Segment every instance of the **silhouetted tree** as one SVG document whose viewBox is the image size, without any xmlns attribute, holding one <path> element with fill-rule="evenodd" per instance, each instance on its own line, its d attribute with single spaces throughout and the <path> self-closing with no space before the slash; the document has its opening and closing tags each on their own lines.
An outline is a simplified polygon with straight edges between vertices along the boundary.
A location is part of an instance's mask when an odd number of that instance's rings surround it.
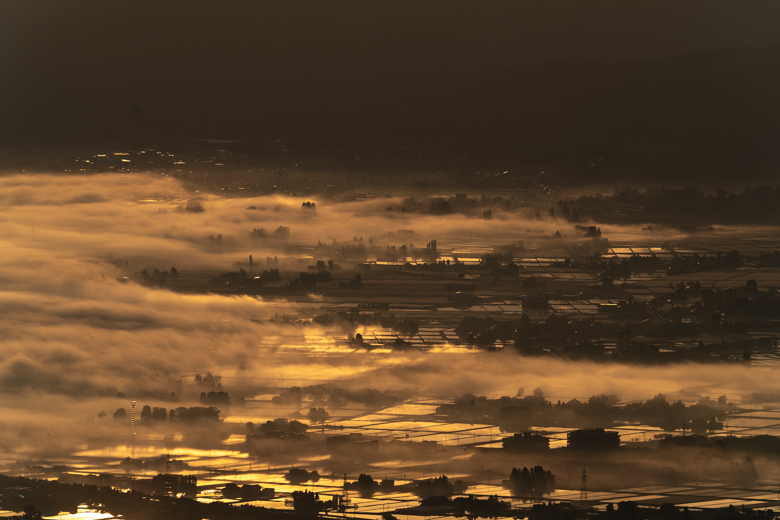
<svg viewBox="0 0 780 520">
<path fill-rule="evenodd" d="M 304 469 L 298 468 L 291 468 L 284 477 L 291 483 L 297 485 L 308 481 L 317 482 L 320 477 L 317 471 L 312 471 L 310 472 Z"/>
<path fill-rule="evenodd" d="M 307 419 L 308 419 L 314 424 L 318 423 L 325 422 L 331 418 L 327 411 L 323 408 L 316 408 L 312 407 L 307 415 Z"/>
</svg>

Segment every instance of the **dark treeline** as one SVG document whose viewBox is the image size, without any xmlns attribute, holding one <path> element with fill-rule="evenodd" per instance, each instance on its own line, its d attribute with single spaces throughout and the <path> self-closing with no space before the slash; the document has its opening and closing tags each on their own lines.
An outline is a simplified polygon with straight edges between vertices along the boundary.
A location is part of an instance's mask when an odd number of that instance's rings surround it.
<svg viewBox="0 0 780 520">
<path fill-rule="evenodd" d="M 148 405 L 144 405 L 140 412 L 139 419 L 139 424 L 143 425 L 167 421 L 174 422 L 179 421 L 183 423 L 193 423 L 203 421 L 208 421 L 215 422 L 219 421 L 220 410 L 214 406 L 202 407 L 183 407 L 173 408 L 169 410 L 163 407 L 152 407 Z M 208 394 L 202 393 L 204 400 L 215 399 L 223 402 L 226 398 L 229 403 L 229 396 L 223 392 L 211 392 Z M 127 418 L 127 411 L 123 408 L 119 408 L 113 413 L 113 418 L 119 420 Z M 211 397 L 207 397 L 210 393 Z"/>
<path fill-rule="evenodd" d="M 531 215 L 535 212 L 530 210 L 535 207 L 531 205 L 523 198 L 518 196 L 493 196 L 486 194 L 478 196 L 470 196 L 465 193 L 457 193 L 453 196 L 447 197 L 437 197 L 426 199 L 411 197 L 404 199 L 400 208 L 386 207 L 387 211 L 399 210 L 406 211 L 424 212 L 435 215 L 445 215 L 457 213 L 490 219 L 493 215 L 492 210 L 511 212 L 523 211 Z M 528 180 L 521 180 L 518 187 L 525 188 L 530 188 L 534 185 Z M 462 178 L 469 178 L 459 173 L 455 177 L 457 182 L 462 182 Z M 427 185 L 416 187 L 427 187 Z"/>
<path fill-rule="evenodd" d="M 392 313 L 388 315 L 378 311 L 371 314 L 361 313 L 361 307 L 356 307 L 348 313 L 344 311 L 340 311 L 333 313 L 319 315 L 313 318 L 314 322 L 324 326 L 331 327 L 337 326 L 353 330 L 359 326 L 372 325 L 377 325 L 387 329 L 393 330 L 404 336 L 412 335 L 418 333 L 418 323 L 410 318 L 397 317 Z"/>
<path fill-rule="evenodd" d="M 669 224 L 674 220 L 687 223 L 677 225 L 690 226 L 692 222 L 699 225 L 714 224 L 738 224 L 745 223 L 766 224 L 777 223 L 780 218 L 780 186 L 765 185 L 735 193 L 718 188 L 714 193 L 708 193 L 699 188 L 691 187 L 678 189 L 664 188 L 652 188 L 642 191 L 632 188 L 616 189 L 612 196 L 584 196 L 566 201 L 559 201 L 557 206 L 550 210 L 550 214 L 563 218 L 571 222 L 592 221 L 605 223 L 646 222 Z"/>
<path fill-rule="evenodd" d="M 754 345 L 754 340 L 747 339 L 738 343 L 699 344 L 691 347 L 677 348 L 655 344 L 650 340 L 634 341 L 633 336 L 664 339 L 683 336 L 694 337 L 703 333 L 746 333 L 749 327 L 747 321 L 726 319 L 716 312 L 709 312 L 700 305 L 693 305 L 688 308 L 673 306 L 667 311 L 655 313 L 654 319 L 649 319 L 653 307 L 646 302 L 617 304 L 611 312 L 613 320 L 598 320 L 594 318 L 571 318 L 553 312 L 544 320 L 533 321 L 525 314 L 516 320 L 500 320 L 490 317 L 464 316 L 455 331 L 461 339 L 476 346 L 491 347 L 497 343 L 515 346 L 522 354 L 538 356 L 559 356 L 575 359 L 586 358 L 598 361 L 616 361 L 649 363 L 659 363 L 688 360 L 711 361 L 742 359 L 745 351 Z M 615 349 L 607 351 L 603 344 L 607 340 L 618 343 Z M 761 324 L 751 320 L 753 326 Z"/>
<path fill-rule="evenodd" d="M 306 433 L 309 426 L 296 420 L 289 420 L 285 418 L 277 418 L 272 421 L 270 420 L 257 426 L 251 422 L 247 423 L 251 435 L 258 437 L 294 437 L 302 435 Z"/>
<path fill-rule="evenodd" d="M 773 332 L 778 330 L 777 319 L 780 315 L 780 292 L 774 287 L 762 288 L 752 278 L 742 286 L 725 288 L 705 287 L 698 281 L 680 282 L 670 286 L 671 292 L 641 302 L 612 284 L 611 276 L 629 276 L 631 259 L 625 259 L 621 264 L 614 262 L 595 264 L 596 269 L 607 268 L 602 275 L 604 283 L 601 289 L 613 302 L 598 305 L 599 314 L 610 316 L 608 321 L 593 316 L 581 318 L 552 312 L 544 319 L 532 320 L 527 314 L 550 310 L 549 300 L 556 299 L 556 293 L 539 291 L 534 294 L 534 288 L 528 283 L 527 294 L 522 300 L 524 312 L 517 320 L 465 315 L 455 329 L 461 340 L 473 345 L 490 347 L 498 343 L 505 345 L 511 344 L 528 355 L 556 355 L 578 359 L 660 362 L 691 360 L 750 359 L 749 351 L 766 342 L 764 338 L 754 339 L 743 336 L 748 332 Z M 733 334 L 744 335 L 736 340 L 725 337 L 718 343 L 688 340 L 689 346 L 667 345 L 669 339 L 674 338 Z M 598 288 L 573 300 L 599 297 Z M 740 258 L 737 254 L 711 257 L 720 263 L 722 258 Z M 606 340 L 617 346 L 608 351 L 603 347 Z"/>
<path fill-rule="evenodd" d="M 295 386 L 290 388 L 283 389 L 270 401 L 274 404 L 286 406 L 295 405 L 299 406 L 308 405 L 315 407 L 325 406 L 333 410 L 341 409 L 349 403 L 362 404 L 369 408 L 383 408 L 397 405 L 412 396 L 412 392 L 404 389 L 396 390 L 381 390 L 370 388 L 359 389 L 331 388 L 324 386 L 312 386 L 303 388 Z"/>
<path fill-rule="evenodd" d="M 423 498 L 444 496 L 447 497 L 457 494 L 463 494 L 468 488 L 467 484 L 461 480 L 450 481 L 446 475 L 441 476 L 429 479 L 425 479 L 417 482 L 414 489 L 414 493 Z"/>
<path fill-rule="evenodd" d="M 593 396 L 586 401 L 575 400 L 553 403 L 546 399 L 541 389 L 536 389 L 533 395 L 493 399 L 467 394 L 455 400 L 454 404 L 442 404 L 435 411 L 452 421 L 477 422 L 499 425 L 503 431 L 522 431 L 531 426 L 568 427 L 576 428 L 609 427 L 616 423 L 635 422 L 659 427 L 667 431 L 675 431 L 685 427 L 690 429 L 692 421 L 705 421 L 705 429 L 719 430 L 723 428 L 722 421 L 728 413 L 737 410 L 736 405 L 727 402 L 724 395 L 716 401 L 704 397 L 695 404 L 687 406 L 680 401 L 670 403 L 663 394 L 656 395 L 653 399 L 643 402 L 630 403 L 621 406 L 617 404 L 617 397 L 604 395 Z"/>
<path fill-rule="evenodd" d="M 278 239 L 282 239 L 286 238 L 290 236 L 290 228 L 285 226 L 279 225 L 273 232 L 269 233 L 263 228 L 254 228 L 252 232 L 250 233 L 250 237 L 260 239 L 271 238 Z"/>
<path fill-rule="evenodd" d="M 580 262 L 573 262 L 571 266 L 580 267 L 591 272 L 598 273 L 602 281 L 607 280 L 630 279 L 633 274 L 663 272 L 670 276 L 674 275 L 716 271 L 732 271 L 745 265 L 738 251 L 732 250 L 725 253 L 717 252 L 713 255 L 682 255 L 674 254 L 670 259 L 663 259 L 654 255 L 646 256 L 636 254 L 618 261 L 614 259 L 604 260 L 597 255 L 590 253 L 590 257 Z M 674 249 L 670 248 L 670 252 L 674 253 Z"/>
<path fill-rule="evenodd" d="M 346 482 L 345 489 L 358 491 L 362 498 L 370 498 L 377 492 L 390 493 L 394 492 L 398 489 L 393 480 L 384 480 L 380 482 L 374 480 L 372 476 L 368 474 L 361 473 L 356 481 L 352 482 Z"/>
<path fill-rule="evenodd" d="M 293 485 L 299 485 L 306 482 L 311 482 L 315 483 L 319 481 L 320 477 L 319 473 L 315 470 L 310 472 L 305 469 L 299 468 L 291 468 L 285 475 L 285 479 Z"/>
<path fill-rule="evenodd" d="M 755 455 L 776 456 L 780 453 L 780 437 L 767 435 L 762 435 L 747 437 L 726 436 L 710 437 L 699 434 L 683 436 L 664 436 L 659 443 L 659 449 L 678 447 L 689 448 L 693 447 L 702 448 L 709 448 L 715 451 L 720 452 Z"/>
<path fill-rule="evenodd" d="M 124 489 L 129 489 L 133 491 L 157 497 L 165 496 L 170 493 L 183 493 L 186 497 L 194 498 L 197 493 L 197 477 L 193 475 L 168 475 L 161 473 L 151 478 L 139 478 L 127 476 L 121 476 L 106 474 L 98 474 L 80 475 L 68 473 L 59 476 L 58 482 L 62 484 L 74 484 L 88 486 L 95 486 L 103 488 Z M 141 471 L 151 469 L 145 466 Z"/>
<path fill-rule="evenodd" d="M 210 283 L 215 284 L 221 284 L 233 282 L 234 283 L 239 282 L 245 285 L 262 285 L 262 275 L 259 279 L 249 274 L 242 266 L 238 271 L 234 271 L 222 272 L 219 277 L 210 280 Z M 270 275 L 266 273 L 266 279 L 268 279 Z"/>
<path fill-rule="evenodd" d="M 146 267 L 139 274 L 139 281 L 142 285 L 151 286 L 164 286 L 168 280 L 179 278 L 180 272 L 173 266 L 170 271 L 155 269 L 150 273 Z"/>
<path fill-rule="evenodd" d="M 330 271 L 320 271 L 316 272 L 300 272 L 297 277 L 286 284 L 285 287 L 294 288 L 300 287 L 307 288 L 311 288 L 316 287 L 316 284 L 322 282 L 326 282 L 330 280 L 331 275 Z"/>
<path fill-rule="evenodd" d="M 525 467 L 521 469 L 513 468 L 511 473 L 509 479 L 504 481 L 504 486 L 510 489 L 514 496 L 523 497 L 541 497 L 554 491 L 556 487 L 556 479 L 551 471 L 546 471 L 541 465 L 529 468 Z"/>
</svg>

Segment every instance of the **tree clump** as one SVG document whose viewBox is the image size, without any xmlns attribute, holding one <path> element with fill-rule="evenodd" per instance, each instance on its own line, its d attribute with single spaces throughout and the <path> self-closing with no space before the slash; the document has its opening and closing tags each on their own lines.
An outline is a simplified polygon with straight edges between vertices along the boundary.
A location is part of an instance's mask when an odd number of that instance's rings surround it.
<svg viewBox="0 0 780 520">
<path fill-rule="evenodd" d="M 541 497 L 546 494 L 552 493 L 555 489 L 556 479 L 551 471 L 545 471 L 542 466 L 535 466 L 531 468 L 523 467 L 521 471 L 514 467 L 508 480 L 504 482 L 506 487 L 510 489 L 515 496 L 524 497 L 532 497 L 536 498 Z"/>
</svg>

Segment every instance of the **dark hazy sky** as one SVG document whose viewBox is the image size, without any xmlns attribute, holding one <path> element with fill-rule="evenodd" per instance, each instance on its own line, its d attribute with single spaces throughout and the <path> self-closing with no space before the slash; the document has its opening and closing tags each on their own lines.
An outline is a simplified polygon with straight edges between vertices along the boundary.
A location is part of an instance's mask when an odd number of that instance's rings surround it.
<svg viewBox="0 0 780 520">
<path fill-rule="evenodd" d="M 228 1 L 65 1 L 5 0 L 0 3 L 0 106 L 8 121 L 79 119 L 129 113 L 132 106 L 142 106 L 145 114 L 169 116 L 234 112 L 244 105 L 252 116 L 260 116 L 274 100 L 297 96 L 313 106 L 329 104 L 333 99 L 365 98 L 400 88 L 411 88 L 533 61 L 613 61 L 661 58 L 690 51 L 764 46 L 780 42 L 780 2 L 703 0 L 679 1 L 573 0 L 513 1 Z"/>
</svg>

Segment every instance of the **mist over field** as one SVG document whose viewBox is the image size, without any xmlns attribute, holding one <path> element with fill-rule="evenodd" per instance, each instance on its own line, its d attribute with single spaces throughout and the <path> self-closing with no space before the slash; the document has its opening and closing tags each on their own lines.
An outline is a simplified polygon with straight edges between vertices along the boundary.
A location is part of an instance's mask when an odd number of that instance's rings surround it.
<svg viewBox="0 0 780 520">
<path fill-rule="evenodd" d="M 110 174 L 90 176 L 17 175 L 0 178 L 0 326 L 3 357 L 0 363 L 0 390 L 9 397 L 3 401 L 0 440 L 3 451 L 20 455 L 48 453 L 82 444 L 86 439 L 117 435 L 109 419 L 96 419 L 97 412 L 126 407 L 130 398 L 177 392 L 183 402 L 197 402 L 198 389 L 191 386 L 194 374 L 221 374 L 224 388 L 237 396 L 251 397 L 257 387 L 274 380 L 332 380 L 347 388 L 411 389 L 416 396 L 451 397 L 467 393 L 514 396 L 519 388 L 541 388 L 552 400 L 615 393 L 625 400 L 646 399 L 658 393 L 735 397 L 757 391 L 780 392 L 780 384 L 770 371 L 748 367 L 695 364 L 644 366 L 529 358 L 510 351 L 489 353 L 442 348 L 430 352 L 356 351 L 322 356 L 302 344 L 299 353 L 260 346 L 263 338 L 302 334 L 325 350 L 338 348 L 322 326 L 307 321 L 286 324 L 269 321 L 276 314 L 296 315 L 299 305 L 290 301 L 242 295 L 189 294 L 144 286 L 123 277 L 143 269 L 230 270 L 235 262 L 277 256 L 297 268 L 285 252 L 285 245 L 373 237 L 380 246 L 385 233 L 409 228 L 418 243 L 444 236 L 476 236 L 501 242 L 547 236 L 560 227 L 557 222 L 529 220 L 522 215 L 508 213 L 490 221 L 457 214 L 441 216 L 412 213 L 387 217 L 384 206 L 402 203 L 397 199 L 318 203 L 315 215 L 301 210 L 302 199 L 287 197 L 230 198 L 189 192 L 177 180 L 141 175 Z M 289 239 L 258 242 L 249 237 L 253 228 L 272 230 L 281 225 L 291 228 Z M 635 229 L 603 226 L 604 232 L 625 240 L 640 232 Z M 222 234 L 229 247 L 214 249 L 210 235 Z M 183 209 L 196 199 L 206 211 L 193 212 Z"/>
</svg>

